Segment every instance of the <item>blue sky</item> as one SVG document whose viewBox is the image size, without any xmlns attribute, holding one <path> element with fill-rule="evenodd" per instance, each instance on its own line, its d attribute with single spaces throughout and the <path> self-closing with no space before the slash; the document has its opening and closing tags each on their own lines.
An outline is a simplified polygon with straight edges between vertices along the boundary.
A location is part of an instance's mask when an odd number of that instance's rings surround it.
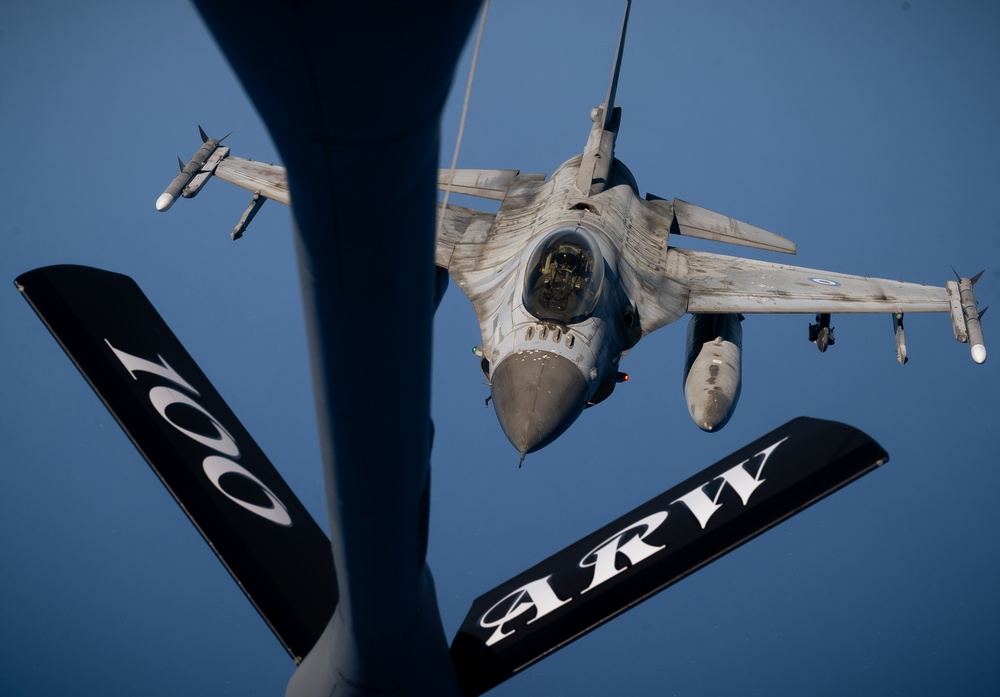
<svg viewBox="0 0 1000 697">
<path fill-rule="evenodd" d="M 197 124 L 253 159 L 276 160 L 268 135 L 190 5 L 111 2 L 7 4 L 0 9 L 0 127 L 5 139 L 0 174 L 0 277 L 10 284 L 0 295 L 0 467 L 5 503 L 0 509 L 0 694 L 281 695 L 294 665 L 12 285 L 17 274 L 50 263 L 81 263 L 126 273 L 136 279 L 318 521 L 325 519 L 313 403 L 288 211 L 270 202 L 237 244 L 227 237 L 250 197 L 220 181 L 162 215 L 152 205 L 176 171 L 175 154 L 187 159 L 198 146 Z M 483 400 L 488 395 L 470 348 L 481 340 L 470 304 L 452 285 L 436 318 L 433 407 L 436 426 L 430 552 L 446 633 L 454 634 L 473 598 L 798 414 L 845 421 L 870 433 L 891 453 L 889 464 L 525 672 L 490 694 L 988 694 L 1000 682 L 994 628 L 1000 619 L 997 492 L 1000 486 L 992 429 L 1000 427 L 998 356 L 977 367 L 943 315 L 907 316 L 910 364 L 896 364 L 889 318 L 834 316 L 838 343 L 822 356 L 806 340 L 807 316 L 751 317 L 744 324 L 744 387 L 735 417 L 720 434 L 703 434 L 689 421 L 681 390 L 685 323 L 669 326 L 643 341 L 622 364 L 633 378 L 553 445 L 528 457 L 523 468 Z M 684 199 L 785 235 L 799 244 L 798 265 L 931 283 L 988 269 L 977 289 L 981 306 L 1000 302 L 1000 2 L 664 2 L 636 1 L 618 96 L 624 113 L 617 152 L 646 192 Z M 491 6 L 459 165 L 549 173 L 583 148 L 591 109 L 604 98 L 622 3 L 516 0 Z M 406 418 L 406 343 L 378 323 L 352 331 L 358 371 L 395 370 L 401 388 L 386 418 Z M 365 360 L 367 342 L 398 341 L 399 363 L 374 366 Z M 461 97 L 456 92 L 444 120 L 442 162 L 450 162 Z M 998 335 L 990 312 L 985 323 L 987 346 Z"/>
</svg>

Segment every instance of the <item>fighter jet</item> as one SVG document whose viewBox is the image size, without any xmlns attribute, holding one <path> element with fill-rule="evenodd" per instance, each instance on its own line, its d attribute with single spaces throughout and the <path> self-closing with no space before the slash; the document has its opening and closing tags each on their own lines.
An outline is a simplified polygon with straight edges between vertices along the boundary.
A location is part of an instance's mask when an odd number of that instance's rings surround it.
<svg viewBox="0 0 1000 697">
<path fill-rule="evenodd" d="M 491 391 L 492 403 L 505 434 L 522 457 L 549 444 L 569 428 L 585 409 L 602 401 L 628 376 L 619 367 L 627 352 L 648 334 L 689 314 L 683 394 L 693 422 L 704 431 L 719 431 L 732 417 L 741 392 L 742 322 L 746 314 L 801 313 L 817 316 L 808 337 L 823 352 L 835 343 L 830 317 L 836 313 L 886 313 L 892 316 L 898 361 L 907 362 L 903 315 L 909 312 L 950 312 L 956 339 L 970 343 L 973 360 L 980 364 L 987 358 L 971 279 L 961 278 L 940 287 L 812 269 L 682 248 L 683 238 L 699 238 L 777 253 L 796 254 L 796 245 L 784 237 L 676 198 L 670 200 L 648 193 L 642 196 L 635 178 L 614 151 L 623 116 L 616 97 L 630 7 L 628 3 L 606 100 L 590 112 L 592 125 L 582 152 L 564 162 L 549 176 L 494 169 L 440 170 L 438 189 L 501 202 L 495 214 L 440 201 L 435 256 L 439 274 L 438 301 L 446 283 L 445 270 L 473 303 L 483 338 L 475 350 Z M 202 133 L 204 145 L 156 202 L 157 210 L 167 210 L 179 196 L 193 197 L 212 175 L 252 191 L 255 196 L 231 235 L 239 239 L 266 198 L 291 203 L 284 168 L 229 156 L 229 149 Z"/>
</svg>

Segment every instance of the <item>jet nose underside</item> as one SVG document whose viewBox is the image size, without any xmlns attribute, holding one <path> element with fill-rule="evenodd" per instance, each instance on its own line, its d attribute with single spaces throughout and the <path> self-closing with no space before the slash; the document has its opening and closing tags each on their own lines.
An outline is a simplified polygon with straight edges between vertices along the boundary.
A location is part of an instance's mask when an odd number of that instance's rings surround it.
<svg viewBox="0 0 1000 697">
<path fill-rule="evenodd" d="M 492 376 L 492 399 L 499 422 L 509 440 L 522 455 L 538 450 L 552 442 L 572 424 L 584 409 L 587 389 L 586 381 L 579 368 L 569 359 L 549 351 L 530 350 L 516 352 L 500 362 Z"/>
</svg>

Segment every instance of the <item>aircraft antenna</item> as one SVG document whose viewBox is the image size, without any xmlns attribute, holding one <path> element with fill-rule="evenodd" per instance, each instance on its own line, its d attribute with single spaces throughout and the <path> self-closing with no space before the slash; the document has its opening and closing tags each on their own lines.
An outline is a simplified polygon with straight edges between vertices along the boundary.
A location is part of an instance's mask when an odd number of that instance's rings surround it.
<svg viewBox="0 0 1000 697">
<path fill-rule="evenodd" d="M 456 168 L 465 125 L 473 80 L 489 7 L 489 0 L 484 0 L 482 13 L 471 63 L 462 109 L 456 142 L 448 178 L 444 190 L 444 196 L 442 208 L 442 213 L 438 216 L 436 237 L 440 235 L 444 217 L 443 212 L 446 209 Z"/>
</svg>

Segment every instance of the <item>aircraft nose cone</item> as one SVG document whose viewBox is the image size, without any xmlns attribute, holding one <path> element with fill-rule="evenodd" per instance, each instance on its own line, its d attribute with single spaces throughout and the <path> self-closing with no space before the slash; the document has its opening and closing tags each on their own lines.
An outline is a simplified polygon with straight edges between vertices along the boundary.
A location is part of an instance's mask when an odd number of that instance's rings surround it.
<svg viewBox="0 0 1000 697">
<path fill-rule="evenodd" d="M 509 440 L 521 454 L 533 452 L 552 442 L 572 424 L 584 409 L 586 397 L 586 382 L 579 368 L 568 359 L 548 351 L 532 350 L 512 354 L 499 363 L 492 376 L 492 399 L 499 422 Z"/>
</svg>

